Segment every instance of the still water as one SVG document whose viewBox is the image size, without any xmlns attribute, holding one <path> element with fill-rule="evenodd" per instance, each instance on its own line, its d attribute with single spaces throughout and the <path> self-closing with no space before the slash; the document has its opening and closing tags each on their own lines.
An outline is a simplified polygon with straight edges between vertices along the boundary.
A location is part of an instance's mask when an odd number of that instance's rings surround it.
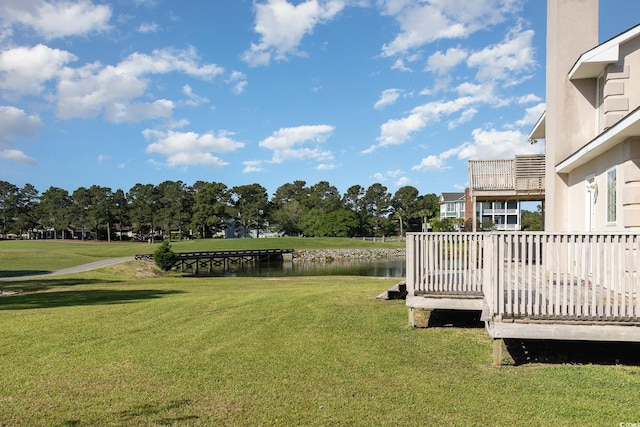
<svg viewBox="0 0 640 427">
<path fill-rule="evenodd" d="M 364 261 L 305 262 L 295 261 L 289 261 L 266 263 L 246 263 L 230 266 L 225 269 L 221 267 L 212 271 L 209 275 L 218 277 L 222 276 L 229 277 L 276 277 L 299 276 L 322 276 L 341 275 L 383 277 L 404 277 L 406 273 L 405 259 L 387 259 L 386 260 Z"/>
</svg>

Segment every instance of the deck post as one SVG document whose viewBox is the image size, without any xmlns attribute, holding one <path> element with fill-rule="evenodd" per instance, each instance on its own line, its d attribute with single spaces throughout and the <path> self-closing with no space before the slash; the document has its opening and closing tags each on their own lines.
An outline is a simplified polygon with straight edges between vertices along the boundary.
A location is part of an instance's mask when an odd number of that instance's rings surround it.
<svg viewBox="0 0 640 427">
<path fill-rule="evenodd" d="M 433 311 L 432 309 L 428 309 L 415 307 L 409 307 L 409 324 L 414 327 L 419 328 L 427 328 L 429 325 L 430 318 Z"/>
<path fill-rule="evenodd" d="M 500 338 L 496 339 L 493 339 L 493 366 L 497 367 L 502 366 L 504 340 Z"/>
</svg>

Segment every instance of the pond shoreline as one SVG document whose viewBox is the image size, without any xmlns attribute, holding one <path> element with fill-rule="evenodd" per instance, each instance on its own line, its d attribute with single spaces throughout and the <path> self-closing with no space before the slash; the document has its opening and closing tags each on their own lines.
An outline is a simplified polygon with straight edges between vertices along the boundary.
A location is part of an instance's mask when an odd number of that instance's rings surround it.
<svg viewBox="0 0 640 427">
<path fill-rule="evenodd" d="M 326 262 L 341 261 L 364 260 L 400 259 L 405 258 L 406 252 L 405 248 L 377 248 L 373 249 L 330 249 L 308 250 L 296 250 L 293 254 L 293 261 L 303 262 L 307 261 L 314 262 Z"/>
</svg>

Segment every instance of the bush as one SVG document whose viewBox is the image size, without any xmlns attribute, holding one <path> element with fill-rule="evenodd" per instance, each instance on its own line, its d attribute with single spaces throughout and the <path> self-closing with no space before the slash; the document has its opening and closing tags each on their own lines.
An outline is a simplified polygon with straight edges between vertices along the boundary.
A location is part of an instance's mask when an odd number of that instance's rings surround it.
<svg viewBox="0 0 640 427">
<path fill-rule="evenodd" d="M 178 259 L 178 255 L 172 251 L 170 245 L 168 241 L 163 241 L 161 245 L 158 247 L 154 253 L 154 260 L 157 266 L 164 271 L 169 271 L 174 265 Z"/>
</svg>

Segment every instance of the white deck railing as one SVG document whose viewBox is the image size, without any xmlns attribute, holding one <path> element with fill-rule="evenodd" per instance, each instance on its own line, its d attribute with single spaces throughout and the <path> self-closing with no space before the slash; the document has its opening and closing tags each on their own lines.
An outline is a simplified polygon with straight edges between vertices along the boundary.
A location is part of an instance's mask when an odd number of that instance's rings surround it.
<svg viewBox="0 0 640 427">
<path fill-rule="evenodd" d="M 640 322 L 640 234 L 619 233 L 613 234 L 577 233 L 524 233 L 495 232 L 491 233 L 415 233 L 407 235 L 407 289 L 411 295 L 447 294 L 452 295 L 483 293 L 492 319 L 528 319 L 603 322 Z"/>
<path fill-rule="evenodd" d="M 407 233 L 407 248 L 406 252 L 407 272 L 406 282 L 408 291 L 411 295 L 428 294 L 475 294 L 480 295 L 482 291 L 482 270 L 483 248 L 482 239 L 488 235 L 484 233 Z"/>
</svg>

